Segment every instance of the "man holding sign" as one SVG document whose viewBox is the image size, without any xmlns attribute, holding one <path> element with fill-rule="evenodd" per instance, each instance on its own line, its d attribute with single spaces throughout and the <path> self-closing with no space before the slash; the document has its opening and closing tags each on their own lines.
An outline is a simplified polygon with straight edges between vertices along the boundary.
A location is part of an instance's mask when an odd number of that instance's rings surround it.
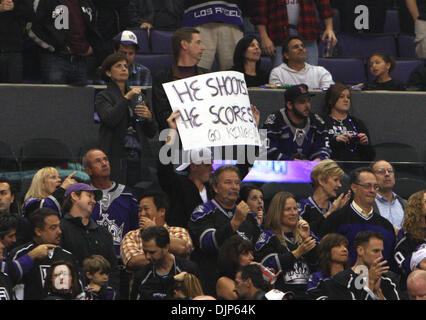
<svg viewBox="0 0 426 320">
<path fill-rule="evenodd" d="M 152 96 L 153 110 L 158 123 L 160 132 L 164 129 L 168 128 L 167 119 L 172 112 L 169 102 L 162 86 L 163 83 L 186 78 L 197 75 L 202 74 L 207 72 L 207 70 L 200 69 L 197 64 L 200 60 L 205 47 L 203 45 L 200 37 L 200 33 L 196 28 L 185 27 L 177 30 L 172 38 L 172 44 L 173 56 L 176 63 L 173 67 L 163 70 L 153 77 L 152 86 Z"/>
</svg>

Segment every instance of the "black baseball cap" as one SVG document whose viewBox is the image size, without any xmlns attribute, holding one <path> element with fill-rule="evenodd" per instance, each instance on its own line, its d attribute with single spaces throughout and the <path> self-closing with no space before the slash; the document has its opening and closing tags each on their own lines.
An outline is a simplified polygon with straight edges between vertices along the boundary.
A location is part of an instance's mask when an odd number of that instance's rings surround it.
<svg viewBox="0 0 426 320">
<path fill-rule="evenodd" d="M 314 94 L 313 93 L 309 93 L 307 84 L 299 84 L 291 87 L 287 89 L 286 90 L 284 94 L 285 102 L 290 102 L 294 103 L 299 97 L 306 96 L 314 96 Z"/>
</svg>

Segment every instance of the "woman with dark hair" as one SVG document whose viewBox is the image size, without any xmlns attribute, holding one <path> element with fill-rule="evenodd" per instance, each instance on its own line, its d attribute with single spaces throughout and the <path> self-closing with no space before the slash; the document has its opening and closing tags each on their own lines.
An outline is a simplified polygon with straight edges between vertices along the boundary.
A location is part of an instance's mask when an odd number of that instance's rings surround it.
<svg viewBox="0 0 426 320">
<path fill-rule="evenodd" d="M 375 77 L 375 80 L 367 83 L 363 89 L 366 90 L 378 90 L 401 91 L 405 91 L 406 89 L 404 84 L 400 81 L 391 77 L 390 74 L 395 69 L 396 65 L 395 59 L 391 56 L 385 53 L 375 53 L 371 55 L 369 60 L 370 66 L 370 70 L 371 74 Z"/>
<path fill-rule="evenodd" d="M 253 185 L 246 185 L 240 189 L 240 200 L 246 202 L 252 212 L 256 213 L 256 219 L 259 225 L 261 225 L 263 221 L 264 209 L 263 192 L 261 188 Z"/>
<path fill-rule="evenodd" d="M 275 274 L 280 273 L 275 283 L 275 288 L 284 292 L 291 291 L 295 293 L 295 299 L 306 299 L 306 287 L 309 279 L 317 264 L 316 253 L 314 249 L 317 243 L 310 231 L 310 227 L 307 222 L 299 218 L 297 203 L 295 198 L 291 193 L 285 192 L 278 192 L 272 199 L 265 220 L 265 229 L 259 237 L 255 247 L 255 260 L 260 261 L 262 265 L 273 270 Z"/>
<path fill-rule="evenodd" d="M 404 212 L 404 216 L 402 229 L 399 232 L 396 246 L 394 252 L 394 261 L 397 269 L 402 276 L 406 279 L 411 271 L 410 263 L 413 252 L 417 250 L 421 245 L 426 243 L 426 190 L 421 190 L 409 196 Z"/>
<path fill-rule="evenodd" d="M 143 97 L 140 88 L 130 88 L 127 83 L 129 75 L 128 62 L 125 56 L 118 54 L 113 54 L 104 59 L 101 69 L 102 78 L 108 82 L 107 88 L 96 95 L 95 109 L 101 120 L 99 135 L 99 146 L 108 156 L 111 166 L 111 176 L 112 180 L 132 187 L 141 180 L 147 180 L 150 175 L 147 164 L 149 157 L 150 150 L 148 138 L 153 138 L 157 130 L 157 126 L 150 110 L 146 105 L 145 101 L 138 99 Z"/>
<path fill-rule="evenodd" d="M 246 36 L 241 39 L 237 44 L 234 52 L 233 61 L 234 64 L 231 70 L 238 71 L 244 73 L 245 78 L 247 87 L 257 87 L 268 83 L 269 79 L 269 74 L 265 71 L 260 69 L 261 59 L 260 61 L 261 53 L 260 45 L 257 39 L 253 36 Z"/>
<path fill-rule="evenodd" d="M 338 161 L 372 161 L 376 155 L 371 143 L 368 130 L 362 121 L 349 114 L 351 106 L 351 93 L 348 87 L 341 83 L 336 83 L 327 90 L 323 107 L 326 114 L 325 120 L 325 127 L 328 131 L 332 153 L 332 159 Z"/>
<path fill-rule="evenodd" d="M 216 285 L 216 292 L 218 299 L 231 300 L 236 300 L 238 297 L 234 290 L 235 288 L 235 275 L 240 267 L 252 263 L 253 259 L 253 247 L 250 241 L 244 239 L 238 235 L 234 235 L 225 241 L 218 253 L 217 265 L 218 277 Z"/>
<path fill-rule="evenodd" d="M 45 300 L 80 300 L 79 296 L 82 292 L 82 288 L 79 282 L 78 272 L 72 263 L 65 261 L 55 261 L 50 267 L 47 271 L 45 282 L 44 290 L 45 296 Z"/>
<path fill-rule="evenodd" d="M 329 286 L 334 286 L 334 284 L 330 284 L 329 282 L 334 275 L 349 268 L 348 261 L 348 241 L 345 236 L 334 233 L 330 233 L 323 237 L 318 246 L 317 250 L 319 266 L 318 267 L 319 271 L 313 274 L 307 285 L 307 295 L 311 298 L 316 299 L 322 296 L 326 296 L 330 298 L 329 294 L 330 294 Z"/>
</svg>

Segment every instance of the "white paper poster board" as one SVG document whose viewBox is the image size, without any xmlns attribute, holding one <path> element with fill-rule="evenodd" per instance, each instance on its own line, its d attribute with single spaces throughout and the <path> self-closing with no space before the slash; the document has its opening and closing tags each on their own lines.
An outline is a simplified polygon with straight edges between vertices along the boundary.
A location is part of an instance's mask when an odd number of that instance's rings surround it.
<svg viewBox="0 0 426 320">
<path fill-rule="evenodd" d="M 243 73 L 232 71 L 225 71 L 206 74 L 162 84 L 164 88 L 173 111 L 179 110 L 181 115 L 177 122 L 178 129 L 184 150 L 207 147 L 235 145 L 260 145 L 259 133 L 251 110 L 248 92 Z"/>
</svg>

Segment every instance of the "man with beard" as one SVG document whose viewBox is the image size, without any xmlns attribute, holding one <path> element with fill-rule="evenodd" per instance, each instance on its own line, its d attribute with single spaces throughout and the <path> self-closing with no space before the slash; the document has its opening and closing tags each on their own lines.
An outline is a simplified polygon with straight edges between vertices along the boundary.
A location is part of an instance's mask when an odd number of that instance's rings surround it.
<svg viewBox="0 0 426 320">
<path fill-rule="evenodd" d="M 377 192 L 375 203 L 378 212 L 394 226 L 396 233 L 402 228 L 402 226 L 404 215 L 404 211 L 407 201 L 396 194 L 392 190 L 395 185 L 395 171 L 392 165 L 388 162 L 384 160 L 380 160 L 373 163 L 370 167 L 374 170 L 379 188 Z"/>
<path fill-rule="evenodd" d="M 225 240 L 236 234 L 255 244 L 260 234 L 261 230 L 257 223 L 255 212 L 250 212 L 248 205 L 243 201 L 236 205 L 239 195 L 241 179 L 240 172 L 236 166 L 221 166 L 213 173 L 211 183 L 213 189 L 215 193 L 215 198 L 197 207 L 192 214 L 188 226 L 189 231 L 194 244 L 195 249 L 192 258 L 199 265 L 201 274 L 201 281 L 205 294 L 215 294 L 215 286 L 217 279 L 215 268 L 216 266 L 218 250 L 221 247 Z"/>
<path fill-rule="evenodd" d="M 164 299 L 171 299 L 170 292 L 174 285 L 175 281 L 182 281 L 186 273 L 190 273 L 198 276 L 198 271 L 195 263 L 176 256 L 170 253 L 170 239 L 168 230 L 162 226 L 153 226 L 141 232 L 143 245 L 143 249 L 146 258 L 150 263 L 147 265 L 135 275 L 131 296 L 131 300 L 139 299 L 143 300 Z"/>
<path fill-rule="evenodd" d="M 113 244 L 113 237 L 105 227 L 98 224 L 91 218 L 96 202 L 102 199 L 102 191 L 83 183 L 78 183 L 71 186 L 66 190 L 63 208 L 64 215 L 60 224 L 62 232 L 61 246 L 67 250 L 71 251 L 77 261 L 76 265 L 81 272 L 84 259 L 94 254 L 99 254 L 109 261 L 111 269 L 109 284 L 119 295 L 119 272 L 117 260 Z"/>
<path fill-rule="evenodd" d="M 75 263 L 73 255 L 59 246 L 62 234 L 59 217 L 57 212 L 49 208 L 40 208 L 30 214 L 29 219 L 32 227 L 33 235 L 32 241 L 14 249 L 9 256 L 12 260 L 8 260 L 9 270 L 15 269 L 18 272 L 8 272 L 14 286 L 13 290 L 17 300 L 39 300 L 44 298 L 43 289 L 47 271 L 53 262 L 62 260 Z M 14 268 L 10 268 L 12 264 Z"/>
<path fill-rule="evenodd" d="M 308 88 L 306 84 L 298 84 L 287 89 L 284 94 L 286 106 L 276 112 L 269 115 L 264 123 L 264 127 L 267 131 L 268 145 L 268 149 L 267 154 L 268 160 L 307 160 L 318 161 L 330 158 L 331 153 L 327 131 L 324 126 L 324 122 L 320 116 L 316 114 L 311 114 L 311 109 L 310 98 L 312 94 L 308 92 Z"/>
</svg>

